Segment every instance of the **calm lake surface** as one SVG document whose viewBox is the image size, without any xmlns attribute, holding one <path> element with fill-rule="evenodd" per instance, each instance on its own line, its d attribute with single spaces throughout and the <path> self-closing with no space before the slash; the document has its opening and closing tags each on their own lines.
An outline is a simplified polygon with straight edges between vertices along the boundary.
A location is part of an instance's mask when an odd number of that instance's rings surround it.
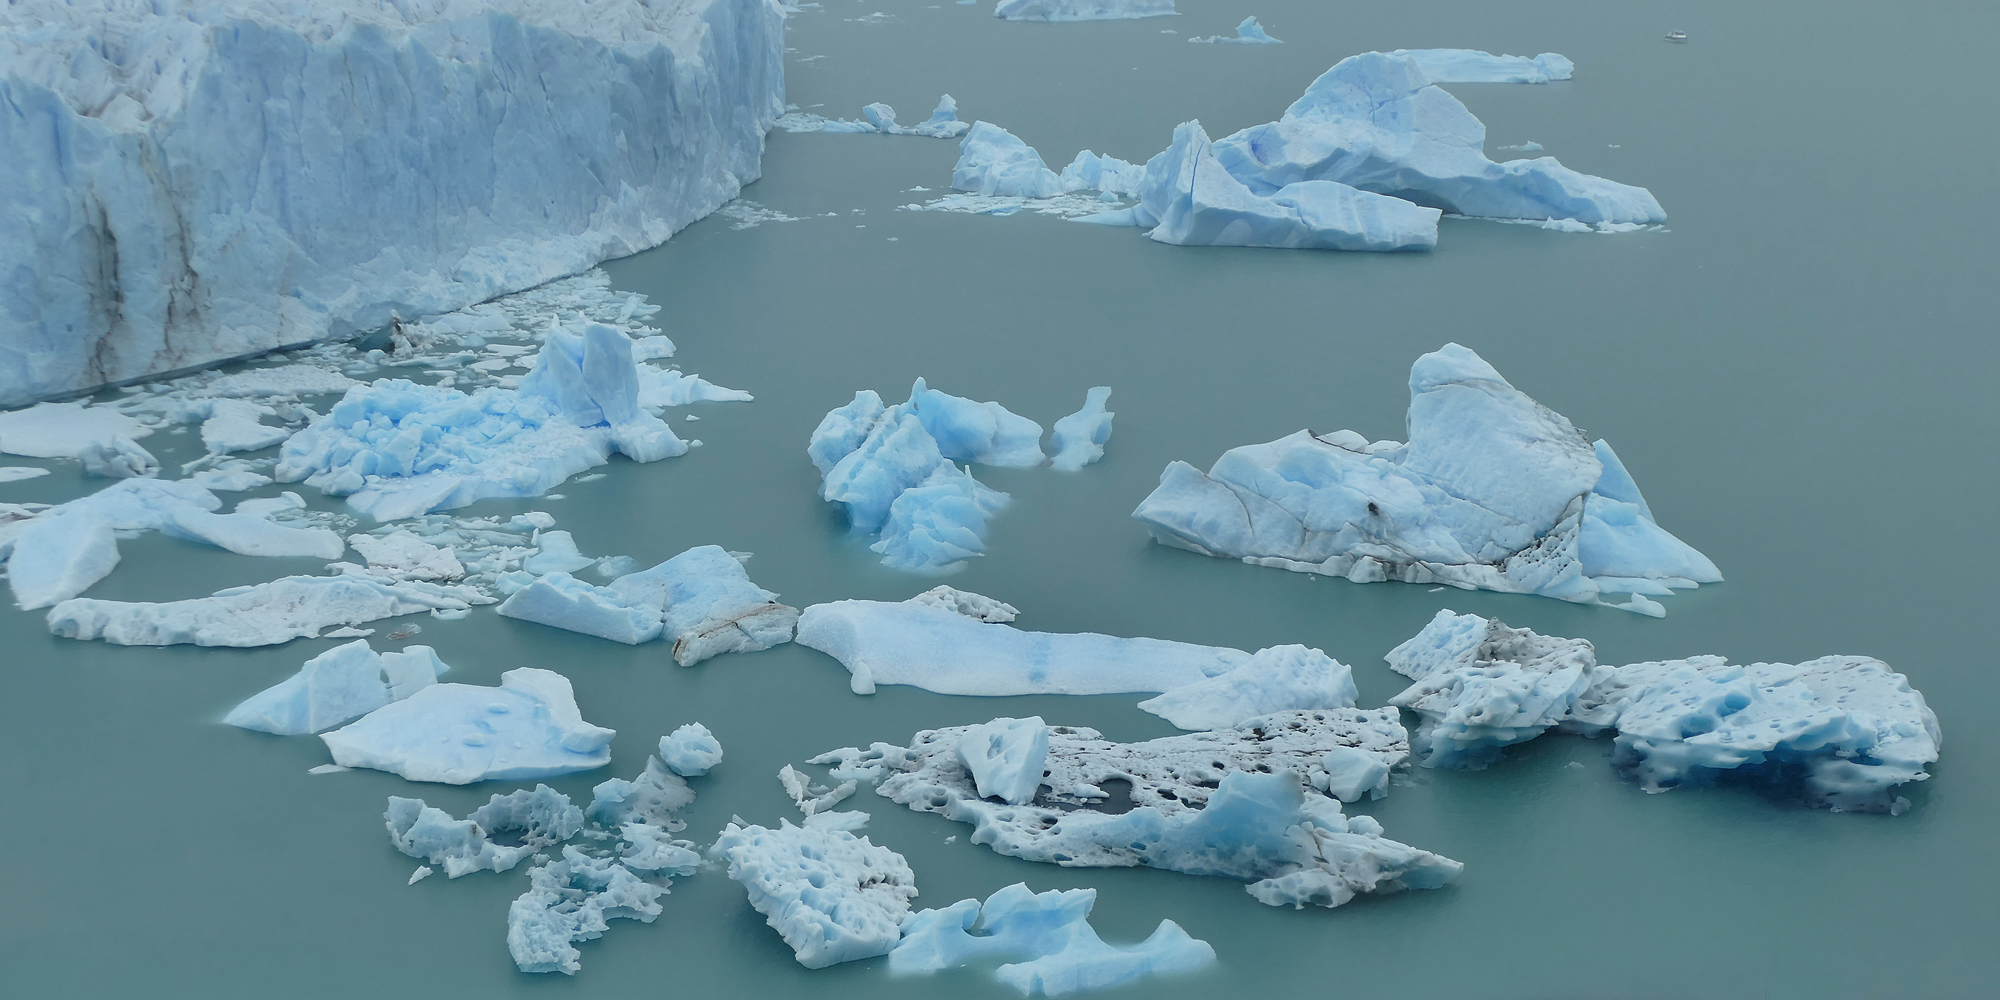
<svg viewBox="0 0 2000 1000">
<path fill-rule="evenodd" d="M 1380 657 L 1444 607 L 1591 641 L 1611 664 L 1716 652 L 1741 662 L 1869 653 L 1907 673 L 1942 718 L 1946 754 L 1900 818 L 1813 812 L 1738 789 L 1645 795 L 1608 768 L 1609 742 L 1544 736 L 1484 773 L 1416 772 L 1367 811 L 1397 839 L 1465 862 L 1455 886 L 1300 912 L 1259 906 L 1232 880 L 1028 864 L 967 843 L 968 828 L 861 793 L 871 839 L 907 855 L 928 907 L 1025 881 L 1034 889 L 1097 886 L 1096 927 L 1111 942 L 1136 942 L 1169 917 L 1218 951 L 1210 970 L 1105 994 L 1502 998 L 1990 997 L 1996 977 L 1996 660 L 1990 638 L 1996 529 L 1996 351 L 1991 41 L 2000 31 L 1993 4 L 1184 1 L 1182 17 L 1061 26 L 996 22 L 986 4 L 829 0 L 790 19 L 789 99 L 835 118 L 884 100 L 915 122 L 947 91 L 966 117 L 1004 124 L 1060 168 L 1079 147 L 1143 161 L 1190 117 L 1216 136 L 1273 118 L 1339 57 L 1376 48 L 1456 46 L 1574 58 L 1576 80 L 1549 86 L 1449 85 L 1489 127 L 1489 148 L 1534 140 L 1571 167 L 1651 188 L 1670 214 L 1669 232 L 1600 236 L 1446 219 L 1435 253 L 1387 255 L 1164 247 L 1129 229 L 897 209 L 947 189 L 957 143 L 918 138 L 774 133 L 750 199 L 800 220 L 739 229 L 714 216 L 652 251 L 606 265 L 617 287 L 648 295 L 686 370 L 757 394 L 755 403 L 699 404 L 690 455 L 559 488 L 564 500 L 480 503 L 465 515 L 548 509 L 589 554 L 630 554 L 644 566 L 701 542 L 754 552 L 752 576 L 796 606 L 849 597 L 902 599 L 937 582 L 885 570 L 817 495 L 803 445 L 821 415 L 866 387 L 901 401 L 913 378 L 1050 423 L 1108 384 L 1117 427 L 1105 460 L 1079 473 L 979 469 L 980 480 L 1012 494 L 984 557 L 948 582 L 1018 605 L 1023 628 L 1144 635 L 1244 648 L 1303 642 L 1352 664 L 1366 706 L 1404 687 Z M 122 648 L 50 638 L 38 613 L 2 612 L 0 955 L 14 997 L 1013 997 L 983 970 L 892 980 L 880 959 L 807 972 L 719 870 L 677 881 L 656 924 L 616 921 L 574 978 L 517 974 L 505 950 L 505 916 L 527 870 L 403 884 L 413 865 L 383 835 L 384 797 L 410 793 L 459 815 L 511 783 L 449 789 L 367 771 L 312 777 L 324 745 L 222 727 L 224 711 L 342 639 L 249 650 Z M 1729 580 L 1666 600 L 1665 620 L 1535 598 L 1319 579 L 1160 548 L 1129 515 L 1171 459 L 1207 467 L 1224 449 L 1308 428 L 1402 438 L 1408 365 L 1449 340 L 1475 348 L 1522 390 L 1617 446 L 1665 527 L 1714 558 Z M 767 825 L 796 815 L 772 775 L 822 750 L 1029 713 L 1132 741 L 1173 732 L 1128 696 L 973 699 L 891 687 L 857 698 L 836 661 L 797 645 L 678 668 L 660 644 L 631 648 L 480 612 L 460 622 L 420 621 L 457 681 L 487 684 L 522 664 L 566 673 L 587 719 L 619 731 L 610 768 L 549 782 L 583 802 L 599 780 L 637 773 L 658 736 L 698 719 L 726 745 L 682 835 L 706 844 L 733 814 Z M 124 564 L 90 596 L 164 601 L 320 567 L 311 560 L 252 560 L 153 536 L 123 545 Z M 60 501 L 103 486 L 65 466 L 43 479 L 0 485 L 0 501 Z M 1252 13 L 1286 45 L 1194 46 Z M 164 435 L 146 441 L 170 463 L 199 447 Z"/>
</svg>

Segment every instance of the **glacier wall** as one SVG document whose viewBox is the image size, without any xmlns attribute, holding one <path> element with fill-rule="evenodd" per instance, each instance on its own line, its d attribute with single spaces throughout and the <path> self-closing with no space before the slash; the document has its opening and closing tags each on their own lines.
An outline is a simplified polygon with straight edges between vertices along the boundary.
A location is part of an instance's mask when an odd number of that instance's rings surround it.
<svg viewBox="0 0 2000 1000">
<path fill-rule="evenodd" d="M 0 407 L 363 330 L 515 292 L 657 244 L 734 197 L 758 175 L 764 134 L 783 110 L 783 14 L 773 0 L 9 0 L 0 11 L 0 249 Z"/>
</svg>

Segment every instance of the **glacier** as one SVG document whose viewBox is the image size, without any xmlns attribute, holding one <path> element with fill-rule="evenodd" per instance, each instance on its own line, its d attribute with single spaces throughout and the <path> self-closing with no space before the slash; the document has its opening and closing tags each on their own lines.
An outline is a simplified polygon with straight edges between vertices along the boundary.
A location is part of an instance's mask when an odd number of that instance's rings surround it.
<svg viewBox="0 0 2000 1000">
<path fill-rule="evenodd" d="M 1282 40 L 1271 37 L 1254 16 L 1249 16 L 1236 26 L 1236 35 L 1232 37 L 1218 35 L 1190 37 L 1187 42 L 1198 44 L 1283 44 Z"/>
<path fill-rule="evenodd" d="M 1173 920 L 1163 920 L 1153 934 L 1137 946 L 1119 947 L 1105 943 L 1087 921 L 1098 891 L 1088 888 L 1034 893 L 1020 882 L 992 893 L 985 901 L 965 899 L 946 907 L 915 912 L 904 922 L 901 940 L 888 955 L 891 974 L 922 974 L 960 967 L 974 960 L 998 958 L 1010 961 L 996 968 L 994 977 L 1027 995 L 1064 996 L 1078 991 L 1109 987 L 1153 976 L 1188 971 L 1213 963 L 1216 954 L 1206 942 L 1191 938 Z"/>
<path fill-rule="evenodd" d="M 1336 576 L 1360 583 L 1393 580 L 1545 596 L 1597 604 L 1605 593 L 1632 593 L 1634 601 L 1611 606 L 1663 615 L 1661 606 L 1644 598 L 1723 579 L 1709 559 L 1657 525 L 1631 477 L 1607 443 L 1590 443 L 1569 421 L 1518 391 L 1472 350 L 1450 343 L 1411 366 L 1408 442 L 1370 441 L 1349 429 L 1318 435 L 1303 430 L 1271 443 L 1232 448 L 1205 473 L 1176 460 L 1134 514 L 1162 544 L 1266 566 Z"/>
<path fill-rule="evenodd" d="M 602 587 L 582 582 L 561 571 L 549 571 L 511 596 L 497 609 L 499 614 L 634 645 L 666 636 L 675 662 L 687 667 L 720 653 L 763 650 L 790 641 L 798 610 L 776 602 L 777 595 L 753 584 L 739 561 L 717 545 L 694 547 L 645 571 L 627 574 Z"/>
<path fill-rule="evenodd" d="M 377 654 L 365 639 L 358 639 L 314 656 L 294 675 L 240 703 L 222 719 L 228 725 L 280 735 L 307 735 L 349 722 L 394 701 L 401 700 L 434 683 L 449 669 L 429 646 L 411 645 L 399 650 Z"/>
<path fill-rule="evenodd" d="M 337 765 L 388 771 L 410 780 L 451 784 L 550 777 L 606 766 L 614 731 L 583 722 L 568 678 L 548 670 L 524 667 L 502 673 L 499 687 L 446 683 L 429 685 L 406 698 L 373 711 L 356 722 L 321 735 Z"/>
<path fill-rule="evenodd" d="M 983 797 L 958 750 L 975 726 L 918 732 L 908 748 L 878 743 L 865 750 L 846 748 L 814 757 L 811 763 L 836 765 L 836 772 L 878 776 L 877 794 L 911 808 L 975 826 L 971 840 L 1005 855 L 1070 867 L 1149 867 L 1245 880 L 1248 893 L 1269 905 L 1341 905 L 1357 895 L 1442 886 L 1460 874 L 1461 863 L 1384 838 L 1382 827 L 1369 816 L 1345 816 L 1339 800 L 1323 793 L 1330 776 L 1321 767 L 1324 753 L 1337 747 L 1361 749 L 1391 768 L 1408 754 L 1407 736 L 1391 709 L 1273 713 L 1232 729 L 1123 745 L 1106 741 L 1094 730 L 1049 726 L 1045 772 L 1031 803 L 1015 805 Z M 1120 811 L 1103 785 L 1117 780 L 1129 787 L 1129 807 Z"/>
<path fill-rule="evenodd" d="M 811 824 L 801 827 L 782 819 L 777 829 L 731 821 L 710 851 L 728 862 L 728 876 L 744 886 L 750 903 L 793 950 L 800 964 L 811 969 L 888 954 L 900 939 L 900 928 L 909 913 L 909 900 L 917 894 L 914 875 L 903 856 L 844 830 Z"/>
<path fill-rule="evenodd" d="M 1024 21 L 1047 21 L 1051 22 L 1132 19 L 1175 14 L 1174 0 L 998 0 L 993 15 L 1000 19 Z"/>
<path fill-rule="evenodd" d="M 116 645 L 193 645 L 244 647 L 281 644 L 295 638 L 315 637 L 329 627 L 348 626 L 425 611 L 463 612 L 473 605 L 494 602 L 470 587 L 386 581 L 359 573 L 320 577 L 292 576 L 265 583 L 227 589 L 207 597 L 173 602 L 127 602 L 74 598 L 57 603 L 47 614 L 48 630 L 57 636 L 82 640 L 100 639 Z"/>
<path fill-rule="evenodd" d="M 783 12 L 771 0 L 671 0 L 570 6 L 530 0 L 446 0 L 417 4 L 272 0 L 22 0 L 0 8 L 0 129 L 0 229 L 10 232 L 0 262 L 0 407 L 390 325 L 397 318 L 445 313 L 656 245 L 731 199 L 758 174 L 764 132 L 783 111 Z"/>
</svg>

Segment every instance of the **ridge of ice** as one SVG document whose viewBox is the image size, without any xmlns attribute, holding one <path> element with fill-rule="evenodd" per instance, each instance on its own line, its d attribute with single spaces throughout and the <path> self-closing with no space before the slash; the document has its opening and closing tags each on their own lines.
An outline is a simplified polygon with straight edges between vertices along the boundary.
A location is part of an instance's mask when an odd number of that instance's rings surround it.
<svg viewBox="0 0 2000 1000">
<path fill-rule="evenodd" d="M 541 778 L 595 769 L 607 765 L 613 731 L 583 722 L 568 679 L 549 670 L 523 667 L 503 673 L 498 688 L 451 683 L 433 684 L 373 712 L 347 726 L 321 735 L 338 765 L 389 771 L 410 780 L 462 784 L 478 781 Z"/>
<path fill-rule="evenodd" d="M 246 647 L 279 644 L 299 637 L 312 637 L 332 626 L 353 625 L 425 611 L 462 611 L 475 604 L 489 603 L 493 600 L 465 587 L 445 587 L 417 582 L 391 582 L 353 574 L 322 577 L 292 576 L 261 584 L 224 590 L 208 597 L 172 602 L 126 602 L 73 598 L 54 605 L 46 618 L 52 635 L 82 640 L 99 639 L 117 645 L 165 645 L 185 643 L 206 646 Z"/>
<path fill-rule="evenodd" d="M 228 725 L 280 735 L 306 735 L 347 723 L 394 701 L 401 700 L 434 683 L 449 669 L 429 646 L 413 645 L 377 655 L 364 638 L 328 650 L 308 660 L 296 674 L 238 704 L 223 720 Z"/>
<path fill-rule="evenodd" d="M 782 819 L 778 829 L 730 822 L 710 851 L 728 862 L 728 876 L 744 886 L 750 902 L 791 947 L 801 965 L 813 969 L 888 954 L 900 939 L 900 927 L 909 912 L 909 899 L 917 895 L 914 875 L 902 855 L 843 830 L 811 825 L 800 827 Z"/>
<path fill-rule="evenodd" d="M 1032 893 L 1023 882 L 993 892 L 984 902 L 967 898 L 944 908 L 916 911 L 904 922 L 901 940 L 888 955 L 891 974 L 930 973 L 963 966 L 974 960 L 998 958 L 1012 960 L 996 969 L 994 977 L 1028 995 L 1063 996 L 1084 990 L 1100 989 L 1153 976 L 1193 970 L 1214 962 L 1215 952 L 1205 941 L 1193 939 L 1172 920 L 1162 920 L 1151 936 L 1139 945 L 1122 947 L 1106 944 L 1087 921 L 1098 891 L 1089 888 Z"/>
</svg>

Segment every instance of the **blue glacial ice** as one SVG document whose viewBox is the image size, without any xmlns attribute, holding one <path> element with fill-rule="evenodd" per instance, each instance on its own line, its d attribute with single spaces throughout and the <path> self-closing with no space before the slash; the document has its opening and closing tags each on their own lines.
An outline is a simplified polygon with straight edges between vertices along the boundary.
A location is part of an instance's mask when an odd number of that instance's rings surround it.
<svg viewBox="0 0 2000 1000">
<path fill-rule="evenodd" d="M 994 11 L 995 18 L 1011 20 L 1051 22 L 1132 19 L 1175 14 L 1174 0 L 999 0 Z"/>
<path fill-rule="evenodd" d="M 499 688 L 450 683 L 432 684 L 403 700 L 382 707 L 347 726 L 321 735 L 337 765 L 391 771 L 409 780 L 461 784 L 479 781 L 541 778 L 595 769 L 607 764 L 614 731 L 583 722 L 568 679 L 552 671 L 525 667 L 503 672 Z"/>
<path fill-rule="evenodd" d="M 1040 716 L 1022 719 L 1001 718 L 969 728 L 959 737 L 955 753 L 971 778 L 979 795 L 1016 805 L 1026 804 L 1033 799 L 1041 783 L 1048 749 L 1048 728 Z"/>
<path fill-rule="evenodd" d="M 460 820 L 420 799 L 390 796 L 384 818 L 392 844 L 401 852 L 442 868 L 450 879 L 477 871 L 507 872 L 531 854 L 570 839 L 584 828 L 584 814 L 568 797 L 543 784 L 532 789 L 492 795 L 489 801 Z"/>
<path fill-rule="evenodd" d="M 321 577 L 294 576 L 260 584 L 228 589 L 204 598 L 170 602 L 127 602 L 74 598 L 60 602 L 50 610 L 46 620 L 52 635 L 82 640 L 100 639 L 117 645 L 193 645 L 245 647 L 281 644 L 295 638 L 318 636 L 323 630 L 427 611 L 461 612 L 473 605 L 493 602 L 473 588 L 379 579 L 358 573 Z"/>
<path fill-rule="evenodd" d="M 1316 436 L 1304 430 L 1270 443 L 1231 449 L 1205 474 L 1182 462 L 1173 462 L 1134 514 L 1160 543 L 1261 565 L 1343 577 L 1359 583 L 1393 580 L 1547 596 L 1584 603 L 1599 602 L 1603 593 L 1661 594 L 1722 579 L 1711 561 L 1658 526 L 1608 444 L 1592 445 L 1566 420 L 1514 388 L 1472 350 L 1450 344 L 1417 360 L 1410 374 L 1409 442 L 1372 442 L 1348 429 Z M 1658 604 L 1614 606 L 1663 614 Z"/>
<path fill-rule="evenodd" d="M 912 126 L 899 125 L 893 106 L 878 102 L 863 107 L 863 118 L 859 120 L 830 119 L 816 114 L 791 112 L 778 119 L 775 126 L 788 132 L 873 133 L 893 135 L 910 135 L 938 138 L 957 138 L 971 129 L 971 124 L 958 120 L 956 101 L 946 93 L 927 120 Z"/>
<path fill-rule="evenodd" d="M 1051 467 L 1059 471 L 1076 471 L 1101 459 L 1111 433 L 1114 414 L 1105 408 L 1111 392 L 1110 387 L 1100 386 L 1088 390 L 1085 403 L 1080 410 L 1056 421 L 1051 434 L 1051 447 L 1054 453 L 1050 461 Z"/>
<path fill-rule="evenodd" d="M 749 901 L 792 949 L 799 963 L 811 969 L 888 954 L 900 939 L 900 927 L 909 914 L 909 900 L 917 894 L 914 875 L 903 856 L 844 830 L 810 823 L 802 828 L 783 819 L 776 829 L 730 822 L 710 852 L 728 862 L 728 877 L 744 885 Z"/>
<path fill-rule="evenodd" d="M 1002 127 L 983 121 L 975 123 L 961 142 L 961 154 L 953 169 L 952 188 L 978 195 L 1048 198 L 1064 192 L 1061 178 L 1045 164 L 1037 151 Z"/>
<path fill-rule="evenodd" d="M 1399 50 L 1387 54 L 1408 57 L 1416 63 L 1432 83 L 1483 83 L 1540 84 L 1570 80 L 1575 69 L 1572 61 L 1558 53 L 1544 53 L 1532 58 L 1507 55 L 1496 56 L 1483 51 L 1464 49 Z"/>
<path fill-rule="evenodd" d="M 0 118 L 0 230 L 10 233 L 0 257 L 0 406 L 389 325 L 393 318 L 445 313 L 653 246 L 728 201 L 757 176 L 764 132 L 782 111 L 783 12 L 765 0 L 570 5 L 531 0 L 395 4 L 374 1 L 25 0 L 0 6 L 0 86 L 11 95 Z M 375 123 L 368 143 L 322 141 L 356 120 Z M 315 81 L 353 78 L 357 86 L 320 86 Z"/>
<path fill-rule="evenodd" d="M 1246 661 L 1224 673 L 1167 690 L 1156 697 L 1139 703 L 1140 709 L 1159 716 L 1184 730 L 1229 729 L 1255 717 L 1286 710 L 1352 708 L 1358 695 L 1349 667 L 1318 650 L 1299 645 L 1284 645 L 1258 651 Z"/>
<path fill-rule="evenodd" d="M 1246 880 L 1250 894 L 1270 905 L 1340 905 L 1358 894 L 1438 887 L 1456 877 L 1462 864 L 1383 838 L 1381 826 L 1368 816 L 1344 816 L 1339 800 L 1324 793 L 1324 754 L 1339 746 L 1378 754 L 1386 769 L 1407 755 L 1406 735 L 1390 709 L 1283 712 L 1249 721 L 1242 727 L 1130 744 L 1109 743 L 1093 730 L 1051 726 L 1041 789 L 1029 804 L 1014 805 L 982 797 L 958 752 L 971 726 L 919 732 L 908 749 L 877 743 L 868 750 L 842 749 L 814 758 L 813 763 L 838 765 L 837 774 L 880 766 L 877 794 L 912 808 L 975 826 L 971 840 L 1009 856 L 1072 867 L 1148 867 Z M 1127 782 L 1131 808 L 1112 812 L 1105 783 Z"/>
<path fill-rule="evenodd" d="M 659 755 L 664 764 L 675 773 L 687 777 L 705 775 L 723 759 L 723 747 L 707 728 L 698 722 L 679 727 L 659 742 Z"/>
<path fill-rule="evenodd" d="M 1199 44 L 1250 44 L 1254 45 L 1283 44 L 1282 40 L 1271 37 L 1260 24 L 1255 16 L 1249 16 L 1237 25 L 1235 37 L 1215 35 L 1190 37 L 1188 42 Z"/>
<path fill-rule="evenodd" d="M 341 725 L 433 684 L 449 669 L 429 646 L 415 645 L 377 655 L 364 638 L 332 648 L 308 660 L 296 674 L 238 704 L 223 720 L 228 725 L 280 735 L 307 735 Z"/>
<path fill-rule="evenodd" d="M 1121 638 L 1092 633 L 1041 633 L 979 619 L 928 603 L 847 600 L 810 606 L 801 614 L 796 642 L 835 657 L 851 672 L 854 689 L 867 694 L 878 684 L 905 684 L 944 694 L 999 696 L 1030 694 L 1095 694 L 1166 691 L 1229 671 L 1251 660 L 1251 654 L 1239 650 L 1144 638 Z"/>
<path fill-rule="evenodd" d="M 987 520 L 1008 503 L 1008 495 L 980 484 L 967 470 L 946 461 L 935 467 L 927 478 L 897 495 L 880 530 L 881 538 L 869 548 L 883 555 L 883 565 L 912 572 L 934 573 L 984 554 Z"/>
<path fill-rule="evenodd" d="M 592 801 L 584 814 L 590 822 L 605 830 L 621 830 L 633 824 L 656 827 L 667 833 L 677 832 L 685 826 L 674 815 L 694 801 L 695 793 L 681 777 L 672 772 L 657 758 L 649 757 L 646 767 L 636 779 L 611 778 L 594 787 Z"/>
<path fill-rule="evenodd" d="M 1475 616 L 1442 611 L 1421 632 L 1389 652 L 1385 658 L 1392 669 L 1416 682 L 1389 702 L 1415 714 L 1420 721 L 1412 742 L 1422 766 L 1478 769 L 1497 760 L 1503 747 L 1531 739 L 1565 722 L 1576 701 L 1607 669 L 1597 666 L 1593 647 L 1588 641 L 1546 636 Z"/>
<path fill-rule="evenodd" d="M 117 534 L 159 530 L 181 511 L 212 512 L 222 504 L 210 491 L 191 483 L 129 478 L 87 496 L 48 508 L 10 531 L 10 550 L 6 554 L 9 580 L 17 605 L 28 611 L 74 597 L 108 575 L 118 563 Z"/>
<path fill-rule="evenodd" d="M 643 643 L 664 636 L 671 641 L 671 656 L 686 667 L 720 653 L 761 650 L 789 641 L 798 612 L 776 601 L 777 594 L 756 587 L 739 561 L 717 545 L 696 546 L 647 570 L 623 575 L 604 587 L 588 584 L 560 571 L 547 572 L 508 598 L 497 611 L 503 615 L 631 644 Z"/>
<path fill-rule="evenodd" d="M 1098 891 L 1088 888 L 1034 893 L 1018 882 L 992 894 L 983 902 L 969 898 L 943 908 L 918 911 L 904 923 L 902 939 L 889 954 L 889 969 L 894 974 L 932 973 L 982 960 L 1006 960 L 995 972 L 996 978 L 1028 995 L 1060 996 L 1203 967 L 1216 959 L 1211 945 L 1192 938 L 1172 920 L 1164 920 L 1146 941 L 1126 948 L 1105 943 L 1088 921 Z"/>
</svg>

